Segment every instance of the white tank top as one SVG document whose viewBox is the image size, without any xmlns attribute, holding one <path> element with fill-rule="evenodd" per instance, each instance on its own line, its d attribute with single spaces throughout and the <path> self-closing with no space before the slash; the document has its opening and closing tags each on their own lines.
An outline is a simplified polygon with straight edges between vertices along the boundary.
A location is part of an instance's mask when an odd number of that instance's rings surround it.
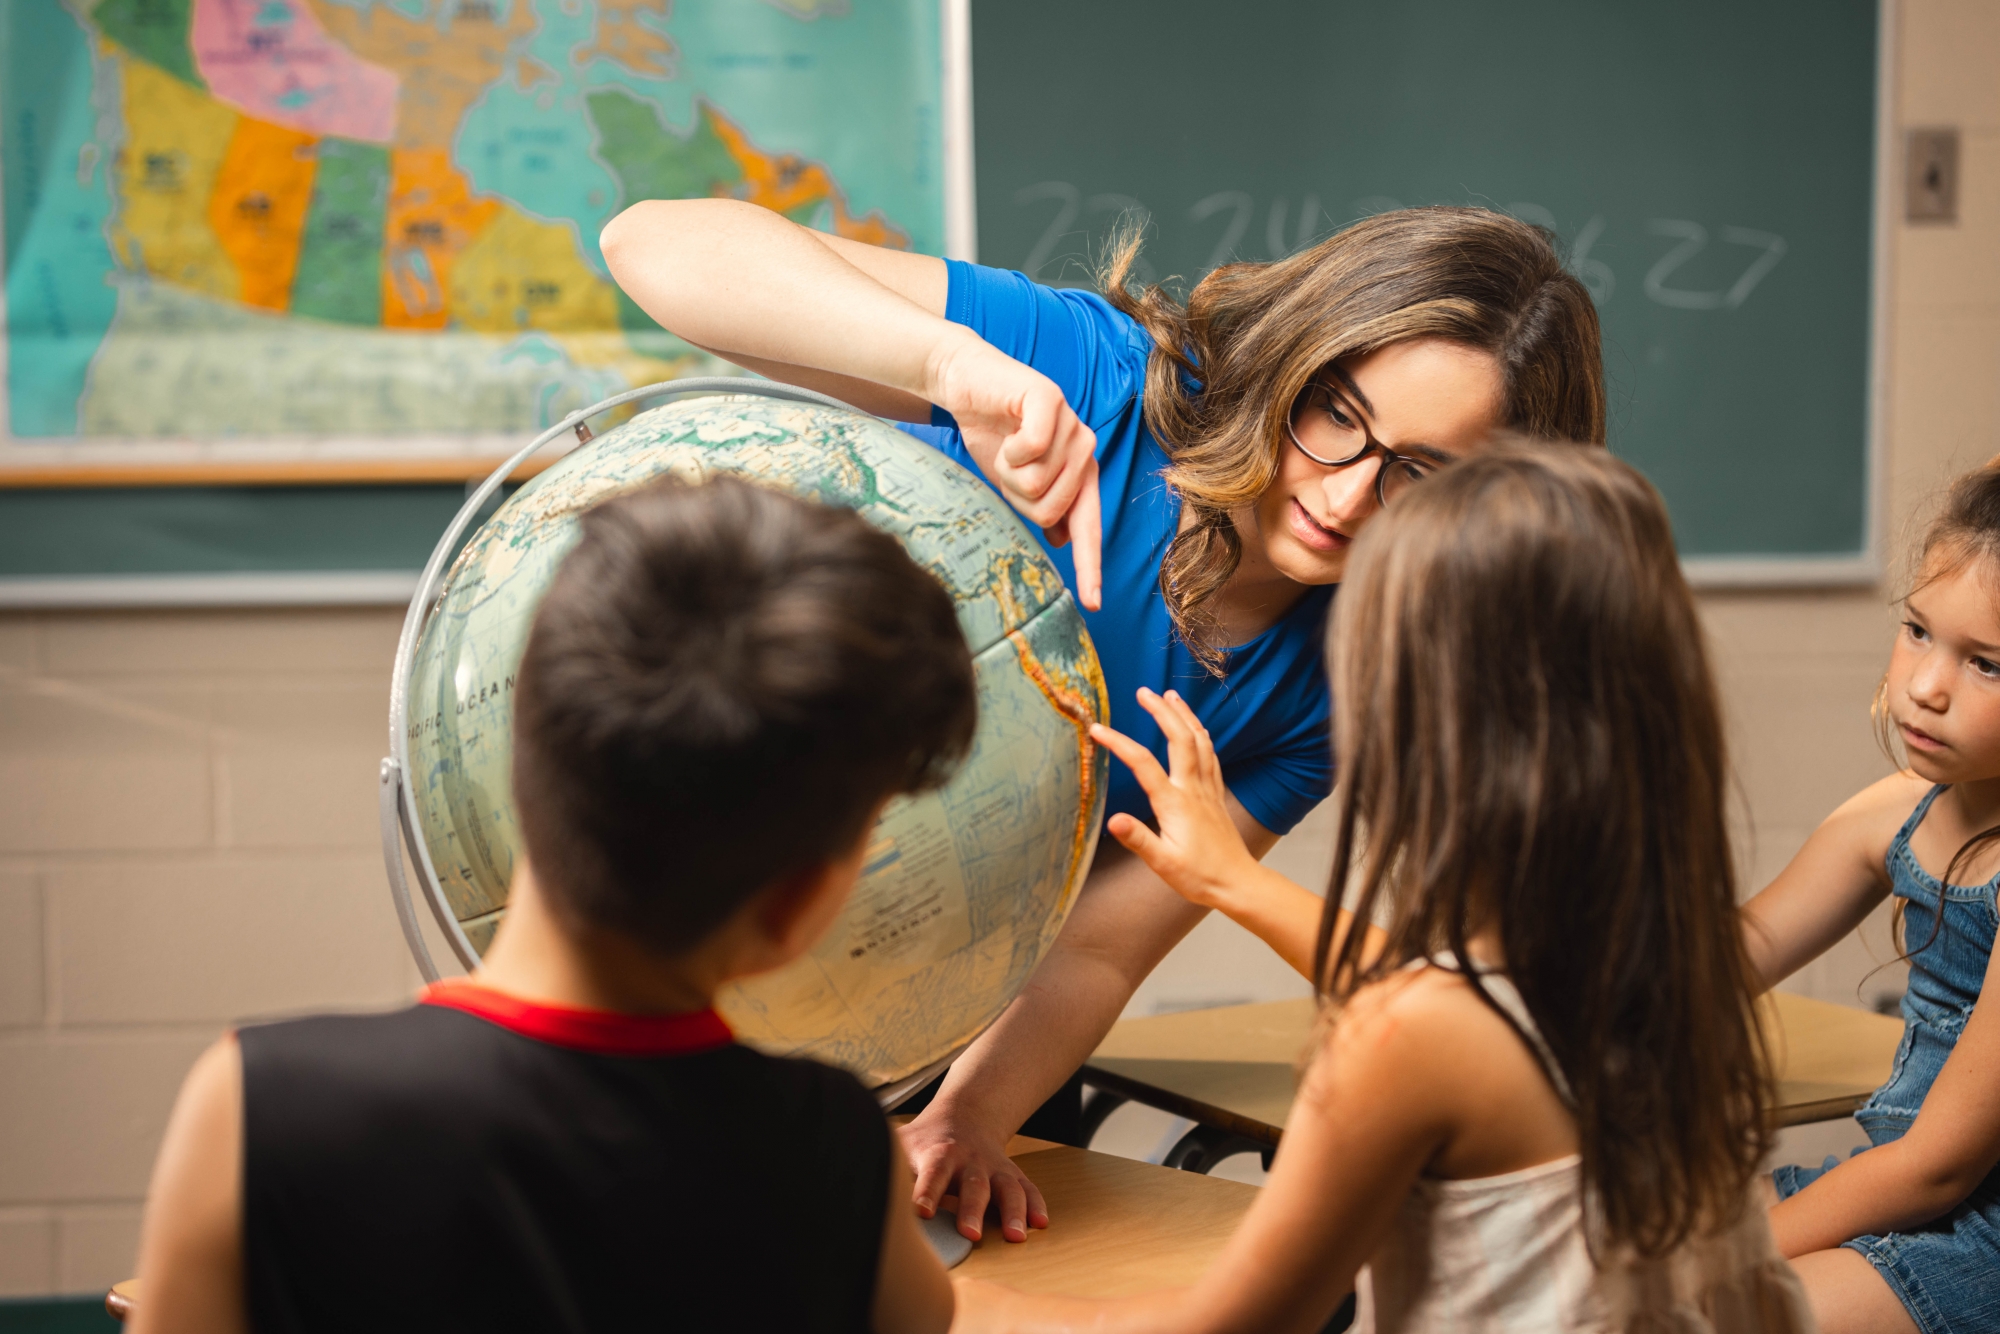
<svg viewBox="0 0 2000 1334">
<path fill-rule="evenodd" d="M 1440 1334 L 1512 1332 L 1673 1330 L 1678 1334 L 1791 1334 L 1815 1329 L 1802 1289 L 1792 1270 L 1775 1252 L 1763 1209 L 1752 1200 L 1727 1233 L 1693 1241 L 1657 1261 L 1607 1255 L 1603 1269 L 1593 1262 L 1586 1244 L 1579 1157 L 1572 1155 L 1511 1173 L 1463 1180 L 1420 1178 L 1402 1203 L 1389 1235 L 1361 1273 L 1355 1329 L 1363 1334 Z M 1512 982 L 1500 973 L 1481 971 L 1480 982 L 1518 1026 L 1566 1104 L 1571 1093 Z"/>
</svg>

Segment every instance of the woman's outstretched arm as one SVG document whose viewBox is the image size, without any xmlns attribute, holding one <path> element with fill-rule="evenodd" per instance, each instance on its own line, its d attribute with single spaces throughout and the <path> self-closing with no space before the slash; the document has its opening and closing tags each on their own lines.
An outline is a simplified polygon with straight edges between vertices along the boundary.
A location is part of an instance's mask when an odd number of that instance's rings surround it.
<svg viewBox="0 0 2000 1334">
<path fill-rule="evenodd" d="M 645 201 L 625 210 L 604 229 L 600 242 L 612 274 L 626 293 L 664 327 L 703 348 L 779 379 L 836 392 L 863 409 L 899 420 L 929 421 L 931 361 L 974 334 L 943 319 L 948 276 L 942 259 L 879 248 L 813 232 L 759 206 L 725 199 Z"/>
<path fill-rule="evenodd" d="M 1053 381 L 944 317 L 948 277 L 943 261 L 824 236 L 755 205 L 727 199 L 649 200 L 628 208 L 605 228 L 600 241 L 611 273 L 626 293 L 662 326 L 690 342 L 764 375 L 833 394 L 869 412 L 904 420 L 927 421 L 931 404 L 952 413 L 973 456 L 1006 500 L 1059 543 L 1074 541 L 1079 600 L 1094 610 L 1101 602 L 1095 436 L 1076 416 Z"/>
</svg>

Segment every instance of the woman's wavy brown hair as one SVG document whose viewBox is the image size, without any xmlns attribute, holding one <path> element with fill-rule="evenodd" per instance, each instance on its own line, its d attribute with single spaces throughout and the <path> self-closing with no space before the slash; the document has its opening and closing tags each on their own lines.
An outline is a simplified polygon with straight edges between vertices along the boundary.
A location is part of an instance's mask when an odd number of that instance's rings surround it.
<svg viewBox="0 0 2000 1334">
<path fill-rule="evenodd" d="M 1727 779 L 1722 723 L 1697 617 L 1658 494 L 1634 469 L 1605 452 L 1512 441 L 1465 461 L 1412 491 L 1360 535 L 1334 615 L 1330 650 L 1337 762 L 1335 858 L 1315 972 L 1333 1002 L 1442 950 L 1468 960 L 1468 939 L 1496 930 L 1511 978 L 1572 1092 L 1594 1240 L 1655 1256 L 1739 1217 L 1770 1136 L 1763 1115 L 1769 1070 L 1738 920 L 1735 872 L 1725 815 Z M 1386 949 L 1369 960 L 1360 930 L 1330 948 L 1341 886 L 1358 889 L 1353 921 L 1377 921 L 1376 904 L 1391 906 Z M 1471 973 L 1482 999 L 1507 1018 Z"/>
<path fill-rule="evenodd" d="M 1159 286 L 1136 288 L 1129 279 L 1141 245 L 1136 227 L 1114 240 L 1098 284 L 1108 300 L 1143 326 L 1153 341 L 1144 393 L 1146 421 L 1172 460 L 1163 477 L 1182 497 L 1192 519 L 1171 544 L 1160 573 L 1160 587 L 1177 633 L 1209 670 L 1221 674 L 1226 646 L 1217 642 L 1209 604 L 1236 569 L 1242 549 L 1230 512 L 1256 501 L 1277 478 L 1285 419 L 1297 395 L 1330 363 L 1411 338 L 1440 337 L 1492 352 L 1503 369 L 1505 404 L 1501 425 L 1527 434 L 1602 444 L 1605 434 L 1605 402 L 1598 317 L 1586 289 L 1565 268 L 1547 232 L 1488 209 L 1427 206 L 1368 217 L 1287 260 L 1223 265 L 1200 281 L 1183 306 Z"/>
</svg>

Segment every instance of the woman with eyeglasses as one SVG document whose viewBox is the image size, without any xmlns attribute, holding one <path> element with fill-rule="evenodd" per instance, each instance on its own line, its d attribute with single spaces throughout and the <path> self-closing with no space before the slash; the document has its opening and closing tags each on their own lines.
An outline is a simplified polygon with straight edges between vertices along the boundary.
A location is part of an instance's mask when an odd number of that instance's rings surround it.
<svg viewBox="0 0 2000 1334">
<path fill-rule="evenodd" d="M 1084 612 L 1109 685 L 1113 727 L 1166 760 L 1166 739 L 1139 694 L 1175 692 L 1212 736 L 1238 832 L 1259 858 L 1332 789 L 1323 623 L 1354 537 L 1376 512 L 1431 473 L 1477 451 L 1495 429 L 1601 445 L 1606 403 L 1595 308 L 1540 230 L 1486 209 L 1415 208 L 1370 217 L 1283 261 L 1224 265 L 1198 282 L 1185 303 L 1130 283 L 1137 235 L 1117 245 L 1095 291 L 1044 287 L 1017 273 L 883 249 L 814 232 L 758 207 L 726 199 L 637 203 L 606 227 L 601 244 L 614 278 L 639 305 L 674 334 L 762 375 L 827 392 L 904 428 L 977 471 L 1033 524 Z M 960 1058 L 902 1137 L 916 1170 L 915 1204 L 925 1217 L 956 1193 L 960 1231 L 977 1238 L 990 1198 L 1010 1242 L 1049 1222 L 1040 1192 L 1003 1153 L 1016 1129 L 1074 1143 L 1080 1118 L 1076 1073 L 1145 977 L 1203 915 L 1121 847 L 1106 839 L 1060 937 L 1010 1009 Z M 1105 812 L 1147 818 L 1151 808 L 1131 771 L 1114 764 Z"/>
</svg>

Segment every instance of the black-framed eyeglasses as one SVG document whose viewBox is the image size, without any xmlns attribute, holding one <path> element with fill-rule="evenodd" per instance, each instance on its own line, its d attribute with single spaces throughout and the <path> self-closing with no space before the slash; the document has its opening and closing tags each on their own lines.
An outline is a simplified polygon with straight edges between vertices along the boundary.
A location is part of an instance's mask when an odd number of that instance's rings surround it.
<svg viewBox="0 0 2000 1334">
<path fill-rule="evenodd" d="M 1288 417 L 1285 429 L 1292 444 L 1308 459 L 1327 468 L 1340 468 L 1360 462 L 1372 452 L 1382 456 L 1374 482 L 1378 501 L 1385 508 L 1399 495 L 1437 470 L 1437 461 L 1400 453 L 1374 441 L 1341 397 L 1323 383 L 1313 383 L 1300 393 Z M 1301 439 L 1299 428 L 1302 419 L 1312 423 L 1312 434 L 1325 440 L 1331 451 L 1323 453 L 1307 447 Z"/>
</svg>

